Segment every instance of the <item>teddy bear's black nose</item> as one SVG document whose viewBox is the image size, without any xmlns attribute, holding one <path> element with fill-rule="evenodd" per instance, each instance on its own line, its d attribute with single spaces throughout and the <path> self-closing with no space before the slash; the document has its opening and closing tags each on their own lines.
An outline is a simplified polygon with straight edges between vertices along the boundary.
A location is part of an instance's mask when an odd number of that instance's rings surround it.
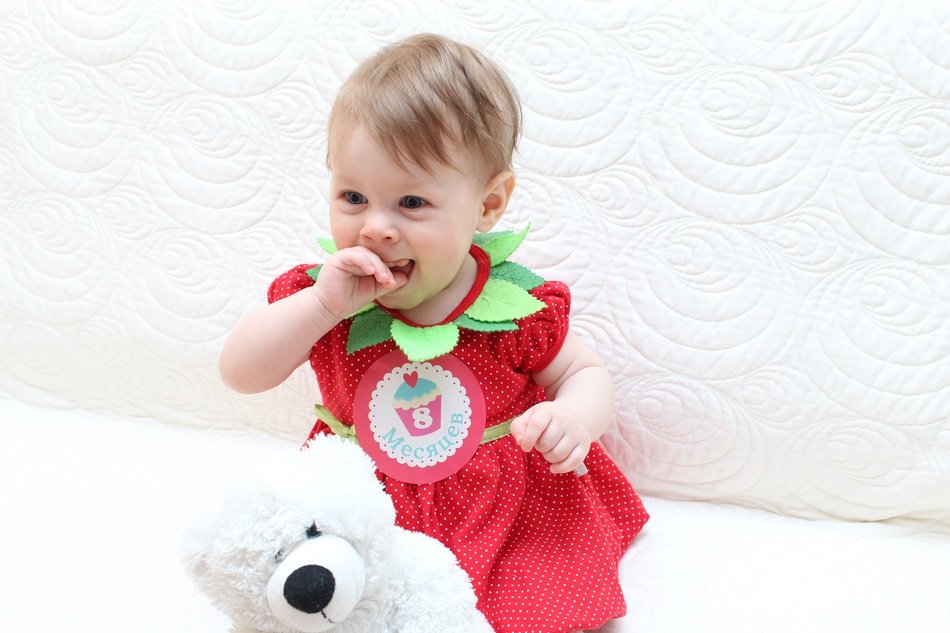
<svg viewBox="0 0 950 633">
<path fill-rule="evenodd" d="M 335 579 L 331 571 L 319 565 L 305 565 L 292 572 L 286 579 L 283 591 L 284 597 L 289 605 L 299 611 L 310 614 L 314 614 L 322 612 L 333 598 L 335 587 Z"/>
</svg>

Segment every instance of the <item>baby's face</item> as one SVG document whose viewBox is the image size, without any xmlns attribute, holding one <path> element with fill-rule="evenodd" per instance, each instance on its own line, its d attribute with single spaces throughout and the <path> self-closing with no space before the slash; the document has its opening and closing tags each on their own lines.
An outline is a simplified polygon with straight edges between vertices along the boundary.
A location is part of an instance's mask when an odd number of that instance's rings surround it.
<svg viewBox="0 0 950 633">
<path fill-rule="evenodd" d="M 362 124 L 354 124 L 341 131 L 331 152 L 330 213 L 332 235 L 338 248 L 362 246 L 374 252 L 390 269 L 408 274 L 408 283 L 397 291 L 380 298 L 380 303 L 391 309 L 405 311 L 420 307 L 433 300 L 466 293 L 471 282 L 462 272 L 474 266 L 468 251 L 482 217 L 487 184 L 474 168 L 462 173 L 447 165 L 435 164 L 427 171 L 414 164 L 399 165 Z M 453 154 L 451 158 L 454 164 L 467 165 L 472 161 Z"/>
</svg>

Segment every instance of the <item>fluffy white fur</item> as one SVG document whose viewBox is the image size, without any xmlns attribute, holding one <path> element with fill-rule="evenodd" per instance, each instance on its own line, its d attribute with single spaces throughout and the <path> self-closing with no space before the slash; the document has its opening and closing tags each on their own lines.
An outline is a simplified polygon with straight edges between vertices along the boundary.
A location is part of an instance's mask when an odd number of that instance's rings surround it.
<svg viewBox="0 0 950 633">
<path fill-rule="evenodd" d="M 356 445 L 328 435 L 314 440 L 309 451 L 292 453 L 221 492 L 185 533 L 184 564 L 197 585 L 218 609 L 230 616 L 238 632 L 295 633 L 317 631 L 376 633 L 491 633 L 491 627 L 475 607 L 475 593 L 453 554 L 436 540 L 396 527 L 393 505 L 376 478 L 371 460 Z M 288 576 L 287 561 L 292 565 L 310 563 L 334 570 L 337 594 L 348 594 L 315 614 L 294 613 L 274 589 Z"/>
</svg>

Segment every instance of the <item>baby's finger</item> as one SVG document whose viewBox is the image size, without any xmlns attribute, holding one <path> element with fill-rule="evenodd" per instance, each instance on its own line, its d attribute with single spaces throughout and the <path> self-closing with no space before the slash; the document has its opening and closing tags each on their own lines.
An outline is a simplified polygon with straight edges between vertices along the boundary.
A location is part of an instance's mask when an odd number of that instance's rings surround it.
<svg viewBox="0 0 950 633">
<path fill-rule="evenodd" d="M 536 446 L 547 462 L 554 464 L 568 459 L 574 449 L 578 444 L 566 435 L 561 435 L 556 442 L 552 440 L 547 440 L 551 445 L 547 450 L 541 449 L 545 442 L 545 438 L 543 434 Z"/>
<path fill-rule="evenodd" d="M 400 288 L 408 283 L 408 275 L 402 272 L 397 273 L 392 273 L 392 282 L 383 285 L 387 288 L 387 290 L 391 292 Z"/>
<path fill-rule="evenodd" d="M 354 247 L 337 252 L 341 262 L 348 267 L 351 273 L 363 276 L 372 276 L 379 283 L 385 285 L 393 283 L 394 279 L 392 273 L 379 257 L 369 250 L 361 247 Z"/>
<path fill-rule="evenodd" d="M 578 445 L 571 451 L 566 459 L 556 463 L 551 464 L 550 471 L 555 474 L 562 474 L 572 472 L 583 464 L 586 457 L 590 449 L 582 445 Z"/>
<path fill-rule="evenodd" d="M 545 455 L 547 461 L 553 461 L 546 455 L 557 450 L 567 439 L 559 425 L 553 423 L 553 418 L 547 423 L 546 427 L 537 440 L 535 444 L 535 449 Z M 561 451 L 566 453 L 562 447 Z"/>
<path fill-rule="evenodd" d="M 535 449 L 538 440 L 546 428 L 549 420 L 545 421 L 540 419 L 542 416 L 537 409 L 530 409 L 512 423 L 511 431 L 523 452 L 529 452 Z"/>
<path fill-rule="evenodd" d="M 391 287 L 396 284 L 396 280 L 391 270 L 383 264 L 381 267 L 374 269 L 374 275 L 377 282 L 386 287 Z"/>
<path fill-rule="evenodd" d="M 368 249 L 364 249 L 370 265 L 366 270 L 366 275 L 372 275 L 377 283 L 390 290 L 393 290 L 405 284 L 408 279 L 404 274 L 398 279 L 391 269 L 374 253 Z"/>
</svg>

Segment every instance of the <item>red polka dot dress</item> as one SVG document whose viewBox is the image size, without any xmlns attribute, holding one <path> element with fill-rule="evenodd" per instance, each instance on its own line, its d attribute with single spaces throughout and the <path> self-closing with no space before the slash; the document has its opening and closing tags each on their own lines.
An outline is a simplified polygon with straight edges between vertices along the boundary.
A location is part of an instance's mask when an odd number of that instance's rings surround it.
<svg viewBox="0 0 950 633">
<path fill-rule="evenodd" d="M 398 526 L 434 537 L 451 549 L 473 582 L 480 609 L 498 633 L 556 633 L 598 627 L 627 611 L 618 578 L 619 560 L 649 517 L 630 483 L 596 442 L 585 460 L 588 474 L 553 474 L 539 452 L 523 453 L 510 435 L 481 445 L 469 463 L 454 475 L 430 484 L 410 484 L 379 474 L 395 505 Z M 517 321 L 518 331 L 484 332 L 462 329 L 457 347 L 451 352 L 476 375 L 485 397 L 486 427 L 505 422 L 545 399 L 543 389 L 532 381 L 530 374 L 543 368 L 556 354 L 567 332 L 570 303 L 569 289 L 560 282 L 546 282 L 530 292 L 545 304 L 544 310 Z M 361 377 L 377 359 L 397 349 L 392 339 L 348 354 L 347 340 L 353 319 L 344 320 L 313 346 L 311 361 L 325 405 L 342 422 L 352 425 L 354 395 Z M 304 264 L 278 277 L 269 288 L 269 301 L 279 300 L 313 284 Z M 319 421 L 310 435 L 330 431 Z"/>
</svg>

